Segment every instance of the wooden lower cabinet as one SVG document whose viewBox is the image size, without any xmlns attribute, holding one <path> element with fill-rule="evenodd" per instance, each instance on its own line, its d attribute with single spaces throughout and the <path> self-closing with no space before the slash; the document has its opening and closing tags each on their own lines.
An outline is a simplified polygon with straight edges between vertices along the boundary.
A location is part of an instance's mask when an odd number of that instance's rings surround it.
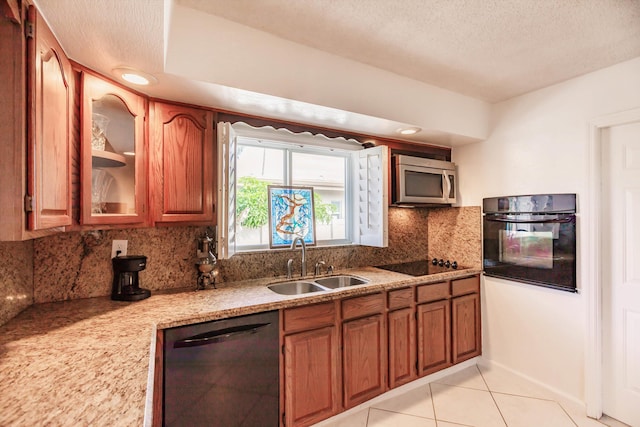
<svg viewBox="0 0 640 427">
<path fill-rule="evenodd" d="M 283 313 L 283 372 L 283 426 L 308 426 L 362 403 L 388 390 L 481 354 L 480 301 L 479 275 L 455 280 L 414 286 L 307 306 L 285 309 Z"/>
<path fill-rule="evenodd" d="M 411 381 L 416 378 L 416 340 L 414 307 L 410 307 L 393 311 L 388 313 L 388 344 L 389 382 L 389 388 L 393 388 Z"/>
<path fill-rule="evenodd" d="M 285 402 L 284 415 L 284 426 L 307 426 L 329 417 L 337 413 L 339 408 L 339 377 L 338 336 L 336 327 L 332 326 L 310 331 L 293 334 L 284 337 L 284 397 Z"/>
<path fill-rule="evenodd" d="M 460 297 L 453 298 L 451 303 L 452 309 L 452 315 L 453 357 L 453 363 L 458 363 L 481 354 L 481 336 L 480 313 L 480 300 L 478 292 Z"/>
<path fill-rule="evenodd" d="M 283 414 L 280 425 L 291 426 L 308 426 L 338 413 L 340 409 L 340 393 L 341 389 L 340 370 L 339 329 L 337 325 L 335 301 L 287 309 L 282 312 L 283 351 L 282 370 L 282 402 Z"/>
<path fill-rule="evenodd" d="M 451 365 L 451 321 L 450 302 L 448 299 L 426 304 L 421 304 L 416 307 L 417 317 L 418 353 L 418 376 L 423 376 L 445 368 Z"/>
<path fill-rule="evenodd" d="M 384 392 L 386 388 L 386 346 L 384 317 L 381 313 L 372 316 L 343 323 L 343 375 L 344 405 L 345 409 L 351 408 Z"/>
</svg>

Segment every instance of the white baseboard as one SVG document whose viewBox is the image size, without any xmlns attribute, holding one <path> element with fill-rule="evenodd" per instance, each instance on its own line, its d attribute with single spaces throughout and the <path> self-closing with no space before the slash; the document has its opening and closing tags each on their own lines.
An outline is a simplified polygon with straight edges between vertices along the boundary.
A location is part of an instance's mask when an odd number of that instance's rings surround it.
<svg viewBox="0 0 640 427">
<path fill-rule="evenodd" d="M 477 363 L 478 365 L 488 367 L 495 366 L 536 385 L 546 390 L 560 401 L 576 405 L 586 412 L 586 403 L 575 396 L 569 394 L 529 376 L 493 360 L 486 359 L 483 357 L 479 357 Z"/>
</svg>

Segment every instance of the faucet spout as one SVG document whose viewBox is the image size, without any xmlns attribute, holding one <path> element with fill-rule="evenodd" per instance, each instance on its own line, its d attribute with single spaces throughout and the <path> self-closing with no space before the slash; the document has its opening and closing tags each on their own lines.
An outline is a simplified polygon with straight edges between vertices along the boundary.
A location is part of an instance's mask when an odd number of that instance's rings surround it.
<svg viewBox="0 0 640 427">
<path fill-rule="evenodd" d="M 299 237 L 296 237 L 292 242 L 291 246 L 291 250 L 295 250 L 297 246 L 297 243 L 300 242 L 302 251 L 301 260 L 301 275 L 302 277 L 306 276 L 307 273 L 306 268 L 306 245 L 303 238 Z"/>
</svg>

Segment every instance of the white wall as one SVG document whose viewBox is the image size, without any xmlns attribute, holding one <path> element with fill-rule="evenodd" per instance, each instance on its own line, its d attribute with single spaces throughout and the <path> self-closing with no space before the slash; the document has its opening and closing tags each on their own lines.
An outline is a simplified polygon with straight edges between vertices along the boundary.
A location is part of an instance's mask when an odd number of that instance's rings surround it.
<svg viewBox="0 0 640 427">
<path fill-rule="evenodd" d="M 487 124 L 491 105 L 486 102 L 421 82 L 316 49 L 311 48 L 210 14 L 202 13 L 174 2 L 168 20 L 169 28 L 166 35 L 165 72 L 197 80 L 279 97 L 419 126 L 426 131 L 440 132 L 483 140 L 487 135 Z"/>
<path fill-rule="evenodd" d="M 489 139 L 483 142 L 454 148 L 452 156 L 459 169 L 461 202 L 463 206 L 481 205 L 483 198 L 504 195 L 544 193 L 578 193 L 578 295 L 492 278 L 484 278 L 483 312 L 484 356 L 541 382 L 580 401 L 584 401 L 584 375 L 586 327 L 586 292 L 593 283 L 588 273 L 589 208 L 589 121 L 599 116 L 640 107 L 640 57 L 632 60 L 497 104 L 494 109 Z"/>
</svg>

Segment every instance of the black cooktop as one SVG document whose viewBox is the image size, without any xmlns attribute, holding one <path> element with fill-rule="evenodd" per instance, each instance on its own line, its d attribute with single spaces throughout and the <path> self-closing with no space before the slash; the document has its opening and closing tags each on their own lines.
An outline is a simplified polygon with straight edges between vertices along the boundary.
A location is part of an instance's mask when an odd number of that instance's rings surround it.
<svg viewBox="0 0 640 427">
<path fill-rule="evenodd" d="M 381 265 L 376 267 L 381 269 L 414 276 L 421 276 L 446 272 L 453 271 L 459 268 L 456 262 L 451 263 L 448 261 L 441 263 L 444 265 L 440 265 L 442 260 L 433 259 L 435 260 L 421 260 L 395 264 Z"/>
</svg>

